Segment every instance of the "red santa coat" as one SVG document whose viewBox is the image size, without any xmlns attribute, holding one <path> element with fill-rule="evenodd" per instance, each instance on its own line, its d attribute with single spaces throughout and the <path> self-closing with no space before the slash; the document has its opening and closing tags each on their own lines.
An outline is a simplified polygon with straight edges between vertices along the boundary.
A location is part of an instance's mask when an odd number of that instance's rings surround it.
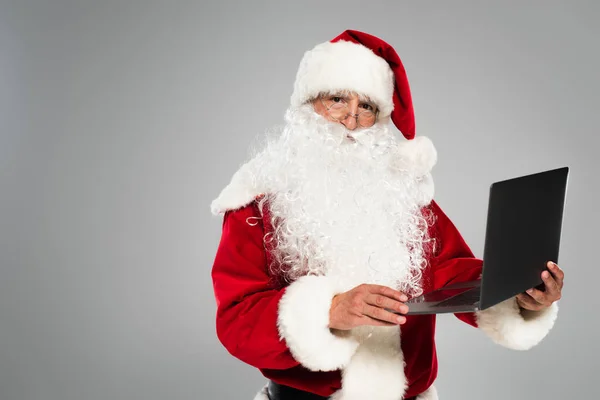
<svg viewBox="0 0 600 400">
<path fill-rule="evenodd" d="M 333 296 L 346 290 L 334 278 L 326 276 L 304 276 L 288 284 L 270 273 L 271 251 L 263 238 L 272 231 L 267 207 L 260 213 L 256 200 L 259 195 L 270 191 L 258 177 L 254 158 L 239 169 L 229 184 L 211 205 L 214 214 L 224 214 L 222 238 L 215 258 L 212 275 L 217 306 L 216 328 L 219 339 L 229 352 L 240 360 L 257 368 L 268 378 L 283 384 L 339 400 L 369 399 L 394 400 L 416 396 L 420 400 L 438 400 L 437 392 L 432 384 L 437 376 L 437 363 L 435 343 L 435 315 L 409 316 L 405 325 L 390 327 L 360 327 L 344 332 L 329 330 L 329 312 Z M 458 231 L 433 199 L 433 183 L 429 172 L 435 162 L 435 149 L 428 139 L 421 137 L 398 145 L 395 161 L 401 162 L 423 177 L 419 202 L 436 216 L 429 233 L 435 240 L 435 249 L 428 254 L 428 264 L 423 273 L 422 287 L 425 293 L 454 283 L 476 279 L 481 275 L 482 260 L 475 258 Z M 506 347 L 519 350 L 529 349 L 541 341 L 553 326 L 558 310 L 557 303 L 542 311 L 522 314 L 514 297 L 481 312 L 456 314 L 459 319 L 481 330 L 495 342 Z M 254 400 L 268 400 L 264 388 Z"/>
<path fill-rule="evenodd" d="M 438 374 L 435 341 L 434 342 L 436 315 L 408 316 L 406 323 L 379 336 L 358 338 L 333 332 L 328 327 L 329 308 L 333 295 L 337 294 L 335 284 L 326 277 L 303 277 L 289 285 L 269 272 L 271 256 L 263 237 L 272 230 L 267 210 L 261 216 L 256 201 L 236 207 L 225 208 L 222 236 L 213 266 L 212 275 L 217 306 L 216 327 L 219 340 L 231 354 L 242 361 L 259 369 L 265 377 L 282 384 L 336 399 L 349 398 L 348 393 L 370 390 L 384 386 L 388 390 L 380 398 L 397 398 L 403 392 L 403 398 L 417 397 L 424 400 L 436 400 L 438 395 L 432 384 Z M 476 279 L 481 275 L 482 260 L 475 258 L 453 223 L 433 200 L 428 207 L 436 217 L 430 233 L 436 240 L 435 249 L 429 256 L 428 266 L 424 272 L 422 286 L 426 293 L 453 283 Z M 455 314 L 460 320 L 481 329 L 497 343 L 509 348 L 525 350 L 539 343 L 552 327 L 558 311 L 556 304 L 546 310 L 523 317 L 514 298 L 481 312 Z M 268 399 L 262 391 L 255 399 Z"/>
</svg>

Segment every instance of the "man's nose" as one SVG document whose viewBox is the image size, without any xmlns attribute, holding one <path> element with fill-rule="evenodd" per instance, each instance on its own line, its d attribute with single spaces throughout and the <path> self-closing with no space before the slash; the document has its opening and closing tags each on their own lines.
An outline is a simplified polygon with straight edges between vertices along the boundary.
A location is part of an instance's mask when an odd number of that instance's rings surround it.
<svg viewBox="0 0 600 400">
<path fill-rule="evenodd" d="M 349 114 L 342 122 L 348 130 L 353 130 L 357 128 L 357 120 L 355 116 L 351 114 Z"/>
<path fill-rule="evenodd" d="M 358 113 L 358 104 L 354 104 L 354 101 L 352 101 L 348 108 L 350 113 L 346 116 L 345 120 L 342 121 L 346 128 L 350 130 L 353 130 L 357 128 L 357 117 L 355 117 Z"/>
</svg>

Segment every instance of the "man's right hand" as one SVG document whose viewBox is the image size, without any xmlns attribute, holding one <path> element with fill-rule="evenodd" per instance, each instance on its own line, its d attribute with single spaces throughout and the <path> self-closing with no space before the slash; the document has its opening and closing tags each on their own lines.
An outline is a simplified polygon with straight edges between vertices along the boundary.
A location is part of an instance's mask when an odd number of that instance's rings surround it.
<svg viewBox="0 0 600 400">
<path fill-rule="evenodd" d="M 406 318 L 386 310 L 387 309 L 406 314 L 408 311 L 408 306 L 402 302 L 409 300 L 407 296 L 401 292 L 385 286 L 370 284 L 362 284 L 346 292 L 334 296 L 330 310 L 330 319 L 329 328 L 341 330 L 348 330 L 358 326 L 366 325 L 377 326 L 390 326 L 402 324 L 406 322 Z"/>
</svg>

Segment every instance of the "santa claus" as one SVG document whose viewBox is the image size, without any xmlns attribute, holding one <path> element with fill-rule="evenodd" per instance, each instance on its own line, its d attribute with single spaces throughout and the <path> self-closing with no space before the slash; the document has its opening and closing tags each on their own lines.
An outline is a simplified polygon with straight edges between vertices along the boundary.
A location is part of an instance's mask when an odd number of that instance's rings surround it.
<svg viewBox="0 0 600 400">
<path fill-rule="evenodd" d="M 220 341 L 233 356 L 259 369 L 269 381 L 255 398 L 275 400 L 306 399 L 364 400 L 438 399 L 434 383 L 436 376 L 435 315 L 406 316 L 408 298 L 458 282 L 479 278 L 483 261 L 476 259 L 455 227 L 433 199 L 434 187 L 431 172 L 437 154 L 429 138 L 416 137 L 413 107 L 405 69 L 393 48 L 376 37 L 358 31 L 347 31 L 307 52 L 301 61 L 283 130 L 236 173 L 211 206 L 214 214 L 224 214 L 223 230 L 212 273 L 217 309 L 216 327 Z M 534 289 L 480 312 L 457 314 L 458 318 L 482 330 L 496 342 L 512 349 L 528 349 L 540 342 L 551 329 L 556 318 L 564 273 L 553 263 L 548 270 L 543 274 L 544 290 Z M 402 132 L 404 139 L 392 131 L 390 121 Z"/>
</svg>

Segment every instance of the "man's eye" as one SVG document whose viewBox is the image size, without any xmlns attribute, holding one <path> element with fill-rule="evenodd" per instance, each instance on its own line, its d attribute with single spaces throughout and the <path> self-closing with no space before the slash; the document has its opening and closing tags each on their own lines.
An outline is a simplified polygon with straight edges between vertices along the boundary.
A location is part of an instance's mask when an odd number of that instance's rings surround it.
<svg viewBox="0 0 600 400">
<path fill-rule="evenodd" d="M 342 98 L 337 96 L 335 96 L 331 98 L 334 102 L 341 102 L 342 100 Z"/>
<path fill-rule="evenodd" d="M 362 107 L 367 110 L 372 111 L 373 111 L 373 106 L 372 106 L 369 104 L 362 104 Z"/>
</svg>

